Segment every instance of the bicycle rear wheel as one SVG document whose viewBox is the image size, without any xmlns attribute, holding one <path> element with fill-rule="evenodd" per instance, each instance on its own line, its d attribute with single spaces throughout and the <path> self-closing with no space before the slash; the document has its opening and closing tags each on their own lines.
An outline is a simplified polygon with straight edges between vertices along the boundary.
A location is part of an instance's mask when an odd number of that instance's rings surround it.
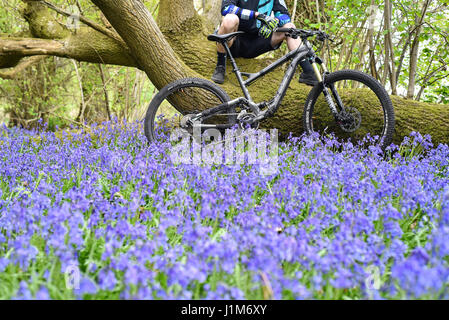
<svg viewBox="0 0 449 320">
<path fill-rule="evenodd" d="M 319 84 L 314 87 L 307 98 L 304 111 L 303 122 L 304 128 L 307 133 L 317 132 L 321 134 L 333 133 L 338 138 L 345 141 L 349 139 L 353 142 L 362 140 L 368 135 L 376 139 L 376 143 L 384 148 L 391 143 L 393 135 L 395 122 L 392 102 L 388 94 L 378 81 L 369 75 L 355 70 L 343 70 L 326 75 L 324 85 L 328 88 L 329 96 L 337 107 L 337 111 L 342 115 L 342 119 L 336 120 L 323 93 L 323 85 Z M 342 104 L 345 111 L 342 113 Z"/>
<path fill-rule="evenodd" d="M 192 131 L 182 128 L 182 122 L 186 115 L 198 113 L 202 110 L 214 107 L 230 100 L 226 92 L 218 86 L 207 80 L 199 78 L 186 78 L 172 82 L 159 91 L 154 97 L 150 103 L 145 117 L 144 124 L 145 135 L 150 142 L 168 142 L 172 133 L 176 130 L 182 130 L 183 134 L 192 135 Z M 202 124 L 229 124 L 235 121 L 234 109 L 231 108 L 222 113 L 216 114 L 202 122 Z"/>
</svg>

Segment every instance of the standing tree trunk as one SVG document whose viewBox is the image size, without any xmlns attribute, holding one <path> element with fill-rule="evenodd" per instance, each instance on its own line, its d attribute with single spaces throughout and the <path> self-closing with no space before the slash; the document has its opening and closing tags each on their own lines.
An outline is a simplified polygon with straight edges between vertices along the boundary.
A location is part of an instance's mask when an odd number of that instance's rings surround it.
<svg viewBox="0 0 449 320">
<path fill-rule="evenodd" d="M 390 58 L 388 60 L 391 64 L 386 63 L 385 67 L 389 69 L 388 70 L 390 77 L 391 90 L 393 95 L 397 95 L 396 85 L 395 62 L 394 48 L 392 40 L 391 20 L 392 12 L 392 5 L 390 0 L 385 0 L 385 11 L 384 15 L 385 21 L 385 56 Z"/>
<path fill-rule="evenodd" d="M 432 0 L 426 0 L 423 5 L 420 16 L 416 16 L 415 22 L 416 28 L 414 34 L 414 39 L 412 43 L 410 54 L 409 80 L 409 83 L 407 93 L 407 99 L 413 99 L 415 90 L 416 74 L 417 65 L 418 61 L 419 41 L 420 33 L 421 35 L 422 25 L 428 8 Z"/>
</svg>

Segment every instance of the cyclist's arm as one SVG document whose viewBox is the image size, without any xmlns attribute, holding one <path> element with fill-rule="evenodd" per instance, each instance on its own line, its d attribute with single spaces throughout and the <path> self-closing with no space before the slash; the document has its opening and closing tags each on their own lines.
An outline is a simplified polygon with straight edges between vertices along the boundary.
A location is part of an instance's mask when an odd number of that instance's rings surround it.
<svg viewBox="0 0 449 320">
<path fill-rule="evenodd" d="M 255 19 L 258 15 L 259 13 L 255 11 L 247 9 L 244 9 L 236 5 L 237 1 L 238 0 L 224 0 L 222 5 L 222 9 L 221 12 L 222 16 L 226 16 L 228 14 L 236 14 L 240 19 L 247 20 Z"/>
<path fill-rule="evenodd" d="M 279 26 L 282 26 L 292 21 L 290 17 L 289 12 L 285 4 L 285 1 L 281 0 L 274 0 L 274 4 L 273 9 L 275 16 L 275 17 L 279 19 Z"/>
</svg>

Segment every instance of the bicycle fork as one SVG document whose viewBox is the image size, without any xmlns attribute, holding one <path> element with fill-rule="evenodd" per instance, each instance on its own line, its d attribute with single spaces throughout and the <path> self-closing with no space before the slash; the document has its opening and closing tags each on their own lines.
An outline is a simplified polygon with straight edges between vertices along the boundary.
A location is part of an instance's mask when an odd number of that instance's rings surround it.
<svg viewBox="0 0 449 320">
<path fill-rule="evenodd" d="M 318 67 L 318 63 L 315 61 L 311 63 L 311 64 L 314 71 L 315 75 L 319 82 L 323 83 L 323 93 L 326 101 L 336 121 L 340 121 L 340 113 L 338 109 L 339 108 L 342 112 L 344 110 L 344 106 L 342 101 L 334 85 L 332 84 L 328 85 L 323 82 L 323 77 Z M 324 74 L 329 74 L 329 73 L 323 64 Z M 334 97 L 337 103 L 336 105 L 332 97 Z M 329 92 L 329 88 L 330 90 L 332 92 Z"/>
</svg>

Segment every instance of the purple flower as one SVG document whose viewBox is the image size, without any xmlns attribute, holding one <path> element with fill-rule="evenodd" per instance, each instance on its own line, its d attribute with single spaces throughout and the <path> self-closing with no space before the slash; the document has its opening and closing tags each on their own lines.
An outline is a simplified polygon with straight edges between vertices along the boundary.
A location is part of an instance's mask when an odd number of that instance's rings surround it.
<svg viewBox="0 0 449 320">
<path fill-rule="evenodd" d="M 2 257 L 0 257 L 0 272 L 3 272 L 6 268 L 10 262 L 9 259 Z"/>
<path fill-rule="evenodd" d="M 42 287 L 37 291 L 35 296 L 37 300 L 49 300 L 51 299 L 47 289 L 48 288 Z"/>
<path fill-rule="evenodd" d="M 22 281 L 21 281 L 19 285 L 19 290 L 18 290 L 14 299 L 19 300 L 32 300 L 33 298 L 31 293 L 26 282 Z"/>
<path fill-rule="evenodd" d="M 96 293 L 98 289 L 97 290 L 97 286 L 90 278 L 83 276 L 79 284 L 79 289 L 76 289 L 74 290 L 77 296 L 82 297 L 86 294 L 90 294 L 92 295 Z"/>
<path fill-rule="evenodd" d="M 101 270 L 99 276 L 99 284 L 101 289 L 104 290 L 113 290 L 115 287 L 117 283 L 116 277 L 115 276 L 112 270 L 105 271 Z"/>
<path fill-rule="evenodd" d="M 124 299 L 236 299 L 273 297 L 277 299 L 321 297 L 329 292 L 343 292 L 351 298 L 449 298 L 447 286 L 449 279 L 449 176 L 447 170 L 449 151 L 448 145 L 431 146 L 430 138 L 413 132 L 400 146 L 391 145 L 387 154 L 372 145 L 377 137 L 367 137 L 362 141 L 346 142 L 316 134 L 279 141 L 278 172 L 272 175 L 262 175 L 258 166 L 247 163 L 228 165 L 173 164 L 169 158 L 171 143 L 148 144 L 139 123 L 122 125 L 116 120 L 92 128 L 58 134 L 3 127 L 0 131 L 0 150 L 4 157 L 0 165 L 0 273 L 15 272 L 21 275 L 19 288 L 6 289 L 6 297 L 48 299 L 50 287 L 65 293 L 64 281 L 60 281 L 70 266 L 80 278 L 79 288 L 74 290 L 76 298 L 98 298 L 117 294 Z M 366 269 L 371 266 L 380 273 L 381 289 L 373 292 L 366 288 Z"/>
</svg>

